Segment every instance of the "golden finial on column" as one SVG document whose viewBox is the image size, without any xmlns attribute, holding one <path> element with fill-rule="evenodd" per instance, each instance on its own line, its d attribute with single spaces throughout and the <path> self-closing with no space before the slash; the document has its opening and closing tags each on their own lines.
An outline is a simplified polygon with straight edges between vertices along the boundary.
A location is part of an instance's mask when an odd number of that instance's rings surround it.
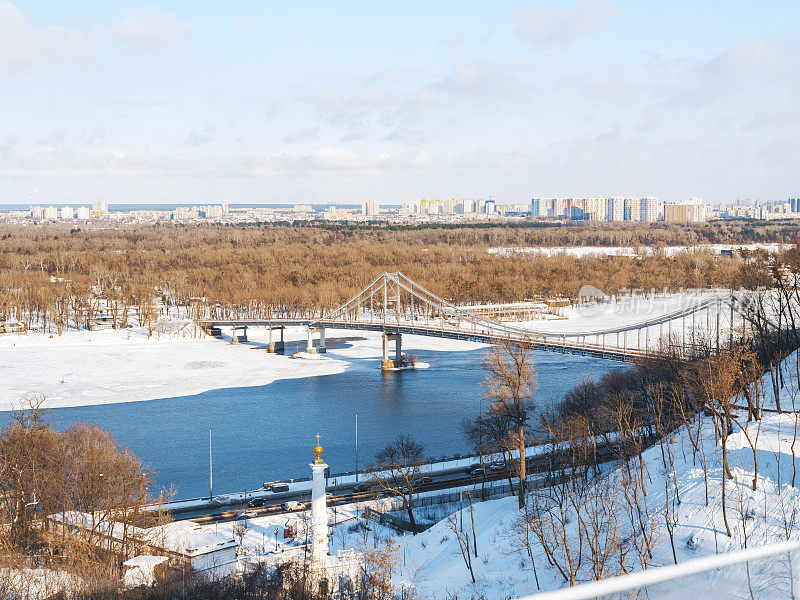
<svg viewBox="0 0 800 600">
<path fill-rule="evenodd" d="M 325 462 L 321 459 L 321 455 L 323 450 L 319 443 L 320 438 L 320 434 L 318 434 L 315 436 L 317 440 L 317 445 L 312 449 L 316 457 L 315 463 L 321 464 Z"/>
</svg>

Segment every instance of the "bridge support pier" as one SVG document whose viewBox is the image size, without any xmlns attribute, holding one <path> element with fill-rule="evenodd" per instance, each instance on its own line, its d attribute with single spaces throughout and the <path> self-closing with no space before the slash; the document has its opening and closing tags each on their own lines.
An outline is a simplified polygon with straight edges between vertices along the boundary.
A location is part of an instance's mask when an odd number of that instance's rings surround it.
<svg viewBox="0 0 800 600">
<path fill-rule="evenodd" d="M 280 326 L 278 327 L 268 327 L 269 335 L 267 352 L 274 353 L 283 354 L 285 346 L 284 343 L 284 326 Z M 280 332 L 280 341 L 273 341 L 273 330 L 277 328 Z"/>
<path fill-rule="evenodd" d="M 247 326 L 237 325 L 232 326 L 231 344 L 236 344 L 248 341 L 247 334 Z M 243 332 L 238 335 L 237 330 L 241 330 Z"/>
<path fill-rule="evenodd" d="M 402 360 L 402 335 L 399 333 L 393 334 L 384 332 L 382 336 L 382 369 L 386 370 L 395 368 L 401 366 Z M 395 343 L 395 359 L 389 359 L 389 342 L 393 340 Z"/>
<path fill-rule="evenodd" d="M 307 345 L 306 352 L 310 354 L 317 353 L 326 353 L 325 336 L 325 328 L 315 328 L 307 327 Z M 313 335 L 315 332 L 319 332 L 319 346 L 316 348 L 313 347 Z"/>
</svg>

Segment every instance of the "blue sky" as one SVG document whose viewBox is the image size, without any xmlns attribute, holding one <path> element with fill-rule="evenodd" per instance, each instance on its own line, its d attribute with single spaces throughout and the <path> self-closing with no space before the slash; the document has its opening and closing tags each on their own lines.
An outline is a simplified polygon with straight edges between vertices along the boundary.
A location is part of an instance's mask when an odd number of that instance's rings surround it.
<svg viewBox="0 0 800 600">
<path fill-rule="evenodd" d="M 0 203 L 80 203 L 101 197 L 112 203 L 192 203 L 359 202 L 368 196 L 388 204 L 417 198 L 492 197 L 504 203 L 526 203 L 531 196 L 656 195 L 669 202 L 697 195 L 709 202 L 729 202 L 738 198 L 776 199 L 799 195 L 800 113 L 800 2 L 728 2 L 572 0 L 561 2 L 196 2 L 75 2 L 0 0 Z"/>
</svg>

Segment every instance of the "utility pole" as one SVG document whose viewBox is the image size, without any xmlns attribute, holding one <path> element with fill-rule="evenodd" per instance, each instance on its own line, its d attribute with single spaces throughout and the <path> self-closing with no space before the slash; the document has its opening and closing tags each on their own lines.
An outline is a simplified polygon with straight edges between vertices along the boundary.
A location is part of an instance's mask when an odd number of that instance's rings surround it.
<svg viewBox="0 0 800 600">
<path fill-rule="evenodd" d="M 210 473 L 209 471 L 210 479 L 210 499 L 213 499 L 213 465 L 212 442 L 212 432 L 213 428 L 209 428 L 209 465 Z"/>
</svg>

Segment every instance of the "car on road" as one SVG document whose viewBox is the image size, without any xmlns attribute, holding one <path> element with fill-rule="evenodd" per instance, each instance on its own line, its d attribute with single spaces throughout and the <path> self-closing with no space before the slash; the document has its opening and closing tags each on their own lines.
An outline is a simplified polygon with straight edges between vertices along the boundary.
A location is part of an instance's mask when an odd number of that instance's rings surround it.
<svg viewBox="0 0 800 600">
<path fill-rule="evenodd" d="M 303 502 L 295 501 L 288 501 L 283 504 L 284 510 L 289 511 L 297 511 L 302 510 L 306 507 Z"/>
<path fill-rule="evenodd" d="M 248 502 L 248 507 L 251 508 L 260 508 L 265 506 L 266 502 L 266 498 L 256 498 Z"/>
<path fill-rule="evenodd" d="M 415 481 L 415 485 L 418 486 L 424 485 L 428 485 L 433 483 L 433 478 L 429 476 L 419 476 Z"/>
<path fill-rule="evenodd" d="M 377 487 L 377 482 L 374 480 L 368 480 L 358 483 L 352 487 L 352 491 L 355 493 L 362 493 L 372 491 Z"/>
<path fill-rule="evenodd" d="M 289 492 L 289 484 L 285 483 L 275 483 L 270 486 L 269 490 L 274 493 L 281 492 Z"/>
<path fill-rule="evenodd" d="M 468 473 L 472 475 L 479 475 L 483 473 L 485 468 L 485 473 L 496 473 L 504 471 L 506 467 L 504 463 L 500 461 L 496 461 L 489 463 L 485 463 L 482 465 L 479 463 L 471 465 L 467 470 Z"/>
<path fill-rule="evenodd" d="M 257 514 L 253 511 L 249 510 L 245 510 L 240 512 L 236 514 L 236 519 L 245 519 L 257 516 Z"/>
</svg>

